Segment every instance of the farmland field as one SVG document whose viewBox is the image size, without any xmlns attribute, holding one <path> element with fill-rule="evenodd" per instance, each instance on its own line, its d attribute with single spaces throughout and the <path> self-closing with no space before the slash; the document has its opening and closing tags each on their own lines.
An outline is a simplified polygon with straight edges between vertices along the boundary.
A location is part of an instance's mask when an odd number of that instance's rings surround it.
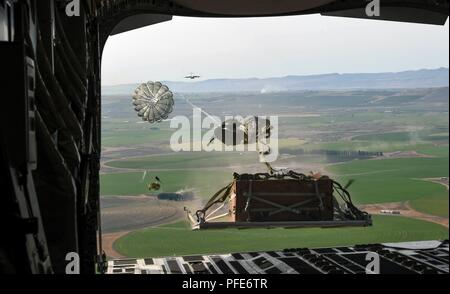
<svg viewBox="0 0 450 294">
<path fill-rule="evenodd" d="M 447 218 L 449 217 L 449 201 L 445 194 L 438 196 L 426 196 L 419 198 L 410 201 L 412 207 L 417 210 L 428 214 L 433 215 L 439 216 Z"/>
<path fill-rule="evenodd" d="M 449 158 L 449 147 L 448 145 L 444 145 L 442 146 L 429 148 L 421 149 L 419 151 L 420 153 L 432 156 L 434 156 L 442 158 Z"/>
<path fill-rule="evenodd" d="M 338 175 L 338 178 L 344 181 L 351 179 L 356 180 L 349 190 L 355 203 L 362 204 L 407 201 L 413 201 L 413 207 L 421 211 L 443 216 L 448 216 L 448 191 L 444 186 L 434 183 L 422 180 L 424 178 L 433 178 L 448 177 L 448 157 L 446 158 L 407 158 L 376 160 L 355 161 L 347 164 L 343 164 L 332 166 L 328 168 L 332 173 Z M 440 213 L 436 213 L 438 209 Z"/>
<path fill-rule="evenodd" d="M 375 216 L 374 220 L 375 226 L 367 228 L 342 228 L 320 229 L 249 229 L 241 230 L 235 229 L 200 231 L 191 231 L 187 224 L 183 222 L 165 226 L 145 229 L 133 232 L 118 240 L 115 245 L 116 250 L 126 256 L 134 257 L 147 256 L 163 256 L 216 253 L 238 252 L 292 248 L 337 246 L 386 242 L 439 239 L 447 238 L 448 231 L 443 227 L 432 223 L 400 217 L 390 216 Z"/>
<path fill-rule="evenodd" d="M 243 164 L 248 164 L 255 163 L 258 159 L 255 153 L 247 153 L 243 154 L 234 152 L 180 152 L 173 154 L 160 154 L 147 157 L 142 157 L 119 161 L 113 161 L 108 163 L 109 166 L 120 168 L 145 169 L 181 169 L 179 168 L 185 169 L 206 167 L 229 166 Z"/>
<path fill-rule="evenodd" d="M 102 125 L 102 148 L 101 197 L 106 201 L 102 213 L 113 232 L 114 226 L 130 228 L 130 232 L 116 241 L 114 247 L 123 256 L 148 256 L 276 249 L 311 246 L 316 247 L 355 244 L 448 238 L 448 175 L 449 153 L 448 88 L 436 90 L 426 89 L 284 92 L 270 93 L 194 93 L 190 98 L 195 104 L 208 112 L 221 118 L 225 115 L 278 115 L 279 158 L 272 166 L 287 168 L 303 173 L 318 172 L 329 175 L 344 184 L 351 180 L 355 180 L 349 189 L 355 205 L 388 205 L 395 203 L 408 208 L 416 217 L 393 217 L 381 215 L 379 210 L 373 212 L 373 227 L 328 229 L 271 229 L 191 231 L 181 218 L 174 224 L 165 224 L 160 220 L 153 226 L 123 226 L 124 219 L 113 217 L 126 214 L 128 219 L 142 197 L 154 197 L 163 192 L 193 191 L 196 202 L 147 201 L 148 205 L 155 205 L 155 209 L 171 207 L 183 215 L 183 205 L 197 210 L 218 190 L 233 180 L 233 172 L 244 173 L 268 172 L 266 167 L 259 162 L 256 152 L 173 152 L 170 147 L 170 137 L 176 129 L 170 128 L 170 121 L 153 124 L 144 123 L 137 117 L 127 96 L 104 97 Z M 176 97 L 174 112 L 169 116 L 183 115 L 192 120 L 192 107 Z M 162 187 L 157 191 L 148 189 L 148 185 L 155 181 L 157 176 Z M 434 216 L 435 224 L 426 220 Z M 120 209 L 125 213 L 116 213 Z"/>
<path fill-rule="evenodd" d="M 147 187 L 147 183 L 154 181 L 154 177 L 157 176 L 162 179 L 162 188 L 156 193 L 165 192 L 174 192 L 185 189 L 192 189 L 196 191 L 198 196 L 205 199 L 212 196 L 217 190 L 227 185 L 232 181 L 232 177 L 229 173 L 217 171 L 213 173 L 206 171 L 193 171 L 183 170 L 179 171 L 169 171 L 147 172 L 143 181 L 143 172 L 117 173 L 106 174 L 101 176 L 101 195 L 120 195 L 129 196 L 145 194 L 151 194 Z"/>
</svg>

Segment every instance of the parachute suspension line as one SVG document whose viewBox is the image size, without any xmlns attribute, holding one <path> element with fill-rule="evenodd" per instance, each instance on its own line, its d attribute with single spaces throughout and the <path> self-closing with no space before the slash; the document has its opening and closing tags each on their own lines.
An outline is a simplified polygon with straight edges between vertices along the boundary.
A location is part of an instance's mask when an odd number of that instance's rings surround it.
<svg viewBox="0 0 450 294">
<path fill-rule="evenodd" d="M 219 215 L 215 215 L 218 211 L 224 207 L 225 207 L 226 203 L 225 200 L 221 205 L 212 212 L 208 214 L 205 218 L 205 220 L 206 222 L 221 218 L 229 215 L 230 212 L 228 211 Z"/>
<path fill-rule="evenodd" d="M 220 120 L 214 117 L 207 112 L 201 108 L 197 106 L 188 100 L 189 99 L 185 97 L 185 95 L 180 93 L 179 95 L 193 108 L 197 108 L 198 109 L 204 114 L 211 119 L 216 122 L 223 123 Z"/>
<path fill-rule="evenodd" d="M 220 206 L 213 211 L 207 215 L 206 214 L 205 220 L 207 221 L 211 220 L 210 217 L 216 213 L 218 211 L 225 206 L 226 202 L 224 201 Z"/>
<path fill-rule="evenodd" d="M 231 190 L 233 186 L 233 182 L 231 182 L 231 183 L 221 189 L 214 194 L 204 207 L 205 208 L 196 211 L 197 222 L 204 222 L 205 220 L 205 215 L 206 211 L 214 205 L 218 203 L 224 203 L 226 199 L 230 196 Z M 212 215 L 210 213 L 208 216 Z"/>
<path fill-rule="evenodd" d="M 143 173 L 143 175 L 141 179 L 141 182 L 144 182 L 147 172 L 147 171 L 146 169 Z"/>
<path fill-rule="evenodd" d="M 346 205 L 348 209 L 347 213 L 344 212 L 346 215 L 355 219 L 367 219 L 370 215 L 366 212 L 362 211 L 355 206 L 352 202 L 350 194 L 341 184 L 335 181 L 333 181 L 333 190 L 339 195 Z"/>
</svg>

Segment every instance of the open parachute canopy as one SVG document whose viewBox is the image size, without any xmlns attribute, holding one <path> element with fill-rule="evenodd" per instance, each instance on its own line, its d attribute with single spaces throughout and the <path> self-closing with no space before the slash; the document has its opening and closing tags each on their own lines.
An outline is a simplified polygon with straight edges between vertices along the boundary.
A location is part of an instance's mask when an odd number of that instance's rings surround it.
<svg viewBox="0 0 450 294">
<path fill-rule="evenodd" d="M 152 123 L 159 122 L 165 119 L 167 119 L 168 115 L 172 112 L 174 103 L 173 94 L 166 85 L 161 84 L 163 83 L 149 81 L 138 86 L 133 96 L 133 105 L 134 105 L 139 117 L 142 117 L 143 120 Z"/>
</svg>

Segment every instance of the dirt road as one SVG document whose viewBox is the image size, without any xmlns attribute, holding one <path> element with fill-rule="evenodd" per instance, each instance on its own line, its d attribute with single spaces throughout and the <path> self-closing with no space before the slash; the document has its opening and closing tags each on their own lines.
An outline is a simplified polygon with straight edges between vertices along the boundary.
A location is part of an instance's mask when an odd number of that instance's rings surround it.
<svg viewBox="0 0 450 294">
<path fill-rule="evenodd" d="M 423 220 L 439 224 L 444 226 L 448 228 L 449 226 L 449 219 L 443 217 L 426 214 L 418 211 L 411 207 L 408 201 L 404 202 L 399 202 L 387 203 L 373 204 L 363 205 L 357 206 L 361 209 L 373 215 L 383 215 L 380 210 L 391 210 L 400 212 L 400 216 L 403 216 L 411 218 Z"/>
<path fill-rule="evenodd" d="M 113 247 L 114 242 L 121 237 L 132 231 L 144 228 L 157 226 L 172 223 L 185 218 L 184 206 L 191 210 L 195 210 L 202 206 L 202 200 L 195 197 L 193 200 L 185 201 L 168 201 L 155 199 L 156 197 L 142 195 L 140 196 L 103 196 L 101 199 L 102 211 L 102 226 L 103 236 L 102 234 L 103 249 L 108 256 L 118 258 L 122 257 Z"/>
</svg>

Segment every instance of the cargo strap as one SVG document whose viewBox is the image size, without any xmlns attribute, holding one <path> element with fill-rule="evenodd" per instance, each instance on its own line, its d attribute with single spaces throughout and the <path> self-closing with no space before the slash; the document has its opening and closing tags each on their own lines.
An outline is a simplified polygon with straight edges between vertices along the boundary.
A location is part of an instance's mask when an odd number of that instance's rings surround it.
<svg viewBox="0 0 450 294">
<path fill-rule="evenodd" d="M 224 187 L 214 194 L 204 207 L 205 208 L 196 211 L 197 221 L 200 222 L 204 222 L 205 220 L 205 212 L 215 204 L 220 203 L 222 203 L 230 196 L 231 190 L 233 186 L 233 182 L 231 182 L 231 183 Z"/>
<path fill-rule="evenodd" d="M 252 194 L 252 185 L 253 181 L 251 180 L 249 180 L 248 183 L 249 183 L 248 192 L 249 193 L 245 194 L 247 198 L 246 205 L 244 209 L 245 212 L 248 212 L 249 211 L 250 203 L 251 200 L 253 195 Z"/>
<path fill-rule="evenodd" d="M 259 201 L 275 207 L 262 210 L 269 211 L 269 215 L 273 215 L 285 211 L 289 211 L 298 214 L 302 211 L 315 210 L 319 209 L 321 211 L 325 210 L 323 200 L 324 194 L 319 191 L 318 180 L 300 173 L 290 171 L 283 175 L 265 173 L 255 174 L 244 174 L 240 175 L 236 173 L 234 175 L 234 180 L 249 180 L 249 186 L 248 193 L 243 195 L 248 198 L 246 204 L 244 211 L 247 212 L 251 210 L 250 205 L 251 201 Z M 316 195 L 319 202 L 319 208 L 299 208 L 315 199 L 313 198 L 294 204 L 288 206 L 279 204 L 257 196 L 263 196 L 271 193 L 253 193 L 252 188 L 252 181 L 270 179 L 288 178 L 295 179 L 299 181 L 309 181 L 314 183 L 315 187 L 315 192 L 309 194 Z M 354 220 L 367 220 L 371 218 L 367 213 L 358 209 L 352 202 L 349 192 L 337 182 L 332 179 L 333 188 L 333 192 L 340 196 L 346 205 L 345 210 L 340 206 L 335 197 L 333 199 L 335 210 L 342 218 Z M 211 216 L 225 206 L 225 202 L 230 196 L 234 182 L 232 182 L 215 193 L 202 209 L 196 211 L 197 223 L 204 223 L 206 218 L 210 219 L 217 218 Z M 207 211 L 214 205 L 219 203 L 223 204 L 217 208 L 206 216 Z M 305 195 L 309 193 L 294 193 L 300 195 Z M 252 209 L 252 211 L 263 211 L 260 209 Z M 322 178 L 330 179 L 327 176 Z M 278 193 L 285 195 L 287 193 Z"/>
<path fill-rule="evenodd" d="M 321 212 L 324 210 L 324 206 L 323 204 L 322 197 L 320 195 L 318 184 L 318 182 L 316 181 L 314 181 L 314 184 L 316 195 L 319 201 L 319 208 Z"/>
<path fill-rule="evenodd" d="M 318 210 L 313 208 L 298 208 L 314 200 L 314 198 L 308 199 L 288 206 L 276 203 L 272 201 L 259 197 L 257 196 L 268 196 L 272 193 L 254 193 L 251 195 L 251 199 L 252 199 L 268 204 L 275 208 L 255 209 L 248 209 L 246 205 L 246 209 L 243 211 L 269 211 L 269 215 L 273 215 L 285 211 L 289 211 L 296 214 L 300 214 L 301 211 L 310 210 Z M 296 195 L 301 196 L 308 195 L 308 193 L 292 193 Z M 317 195 L 321 202 L 322 203 L 323 194 L 312 194 Z M 290 193 L 276 193 L 275 195 L 286 195 Z M 244 194 L 247 198 L 247 204 L 250 198 L 249 198 L 248 194 Z"/>
<path fill-rule="evenodd" d="M 358 220 L 370 220 L 370 215 L 366 212 L 360 210 L 355 206 L 353 205 L 350 194 L 349 193 L 342 185 L 335 181 L 333 181 L 333 191 L 337 193 L 345 203 L 347 209 L 344 211 L 338 207 L 336 207 L 336 209 L 340 209 L 339 213 L 344 214 L 347 219 Z"/>
</svg>

